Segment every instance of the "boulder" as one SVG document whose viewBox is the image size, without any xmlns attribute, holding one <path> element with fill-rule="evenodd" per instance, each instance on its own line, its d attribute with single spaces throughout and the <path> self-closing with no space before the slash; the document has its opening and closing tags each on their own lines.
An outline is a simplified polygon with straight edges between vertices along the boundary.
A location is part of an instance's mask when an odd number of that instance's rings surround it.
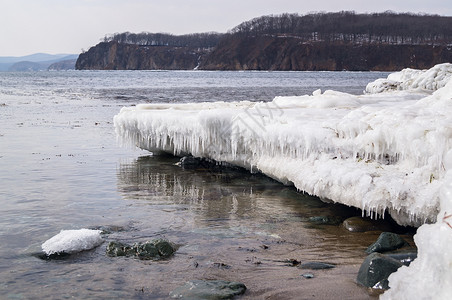
<svg viewBox="0 0 452 300">
<path fill-rule="evenodd" d="M 135 250 L 129 245 L 124 243 L 113 241 L 107 245 L 106 255 L 113 257 L 122 256 L 131 256 L 135 254 Z"/>
<path fill-rule="evenodd" d="M 170 293 L 170 298 L 191 299 L 231 299 L 235 296 L 243 294 L 246 290 L 246 286 L 242 283 L 236 282 L 232 282 L 220 280 L 213 280 L 209 281 L 203 280 L 193 280 L 180 287 L 177 288 Z"/>
<path fill-rule="evenodd" d="M 362 285 L 366 287 L 382 289 L 388 289 L 388 279 L 389 275 L 396 271 L 403 265 L 401 262 L 389 256 L 388 256 L 375 252 L 366 257 L 359 270 L 357 278 L 357 282 Z"/>
<path fill-rule="evenodd" d="M 340 217 L 336 216 L 313 216 L 308 219 L 308 222 L 312 224 L 319 225 L 338 225 L 344 220 Z"/>
<path fill-rule="evenodd" d="M 376 252 L 383 252 L 395 250 L 407 245 L 407 242 L 401 237 L 398 234 L 389 232 L 382 232 L 375 243 L 374 243 L 367 248 L 366 253 L 371 254 L 369 253 Z"/>
<path fill-rule="evenodd" d="M 106 252 L 108 256 L 114 257 L 123 256 L 135 256 L 142 260 L 158 260 L 162 259 L 167 258 L 173 255 L 176 250 L 176 246 L 166 240 L 162 239 L 154 239 L 156 240 L 149 241 L 142 243 L 137 243 L 130 245 L 124 243 L 113 241 L 108 244 Z"/>
</svg>

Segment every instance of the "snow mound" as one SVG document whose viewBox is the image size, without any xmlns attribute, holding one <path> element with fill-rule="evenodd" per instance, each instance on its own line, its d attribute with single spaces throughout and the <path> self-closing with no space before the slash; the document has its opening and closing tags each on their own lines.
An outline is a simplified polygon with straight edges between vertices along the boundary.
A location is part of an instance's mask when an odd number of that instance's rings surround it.
<svg viewBox="0 0 452 300">
<path fill-rule="evenodd" d="M 67 254 L 79 252 L 92 249 L 102 244 L 103 240 L 101 236 L 102 231 L 98 230 L 82 229 L 77 230 L 61 230 L 60 233 L 54 236 L 42 244 L 42 250 L 48 255 L 60 253 L 67 253 Z"/>
<path fill-rule="evenodd" d="M 366 87 L 366 92 L 373 94 L 387 91 L 402 90 L 408 90 L 433 91 L 437 90 L 445 86 L 449 82 L 452 77 L 452 64 L 447 63 L 437 65 L 430 69 L 426 70 L 416 70 L 407 68 L 399 72 L 393 73 L 388 76 L 387 79 L 377 79 L 376 81 L 369 83 Z"/>
</svg>

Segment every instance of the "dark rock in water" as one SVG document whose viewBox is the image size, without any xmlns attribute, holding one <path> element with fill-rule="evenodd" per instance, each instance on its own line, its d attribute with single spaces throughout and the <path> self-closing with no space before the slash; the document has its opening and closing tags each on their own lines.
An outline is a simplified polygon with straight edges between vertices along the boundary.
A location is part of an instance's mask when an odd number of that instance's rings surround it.
<svg viewBox="0 0 452 300">
<path fill-rule="evenodd" d="M 48 255 L 45 253 L 43 253 L 39 252 L 32 255 L 40 259 L 45 260 L 64 260 L 70 257 L 72 255 L 64 252 L 62 252 L 56 253 Z"/>
<path fill-rule="evenodd" d="M 191 299 L 231 299 L 235 296 L 243 294 L 246 290 L 246 286 L 242 283 L 236 282 L 231 282 L 219 280 L 206 281 L 202 280 L 195 280 L 188 282 L 182 286 L 177 288 L 170 293 L 170 298 Z"/>
<path fill-rule="evenodd" d="M 335 265 L 327 263 L 319 262 L 308 262 L 306 263 L 301 263 L 299 267 L 303 269 L 319 270 L 322 269 L 330 269 L 335 267 Z"/>
<path fill-rule="evenodd" d="M 195 168 L 199 167 L 202 163 L 203 160 L 201 158 L 197 158 L 192 156 L 185 156 L 181 158 L 179 162 L 179 165 L 184 168 Z"/>
<path fill-rule="evenodd" d="M 130 256 L 135 255 L 136 251 L 129 245 L 124 243 L 112 241 L 107 245 L 107 249 L 106 251 L 107 255 L 112 257 L 121 256 Z"/>
<path fill-rule="evenodd" d="M 170 257 L 176 251 L 176 247 L 171 243 L 165 240 L 161 239 L 155 239 L 157 240 L 150 241 L 143 243 L 136 243 L 132 246 L 124 243 L 118 242 L 113 241 L 108 244 L 106 252 L 108 256 L 114 257 L 121 256 L 135 256 L 143 260 L 157 260 Z"/>
<path fill-rule="evenodd" d="M 172 255 L 173 255 L 176 250 L 176 248 L 173 244 L 166 240 L 162 239 L 157 239 L 159 240 L 154 240 L 154 243 L 157 249 L 160 256 L 163 257 L 168 257 Z"/>
<path fill-rule="evenodd" d="M 155 244 L 151 242 L 144 242 L 146 243 L 139 244 L 135 244 L 134 243 L 133 248 L 136 252 L 137 257 L 142 260 L 147 260 L 156 259 L 160 258 L 160 255 Z"/>
<path fill-rule="evenodd" d="M 308 221 L 309 222 L 313 224 L 320 225 L 338 225 L 344 220 L 340 217 L 336 216 L 315 216 L 309 218 Z"/>
<path fill-rule="evenodd" d="M 374 220 L 367 218 L 357 217 L 355 216 L 344 220 L 343 224 L 344 226 L 348 231 L 355 232 L 378 231 L 376 230 L 385 231 L 390 231 L 391 229 L 391 225 L 383 220 Z"/>
<path fill-rule="evenodd" d="M 213 160 L 205 158 L 201 158 L 190 156 L 183 156 L 177 164 L 183 168 L 184 169 L 205 169 L 211 171 L 220 171 L 224 169 L 238 169 L 240 168 L 234 166 L 234 165 L 224 162 L 220 162 Z"/>
<path fill-rule="evenodd" d="M 222 166 L 222 164 L 213 160 L 208 159 L 204 158 L 200 158 L 191 156 L 185 156 L 180 159 L 178 165 L 185 169 L 199 169 L 220 170 Z M 225 166 L 230 166 L 226 164 L 225 164 Z"/>
<path fill-rule="evenodd" d="M 366 253 L 371 254 L 369 253 L 376 252 L 382 252 L 391 251 L 402 247 L 408 244 L 407 243 L 402 237 L 401 237 L 397 234 L 389 232 L 382 232 L 375 243 L 374 243 L 367 248 Z"/>
<path fill-rule="evenodd" d="M 401 262 L 389 256 L 388 256 L 375 252 L 366 257 L 359 270 L 357 278 L 357 282 L 362 285 L 367 287 L 383 289 L 388 289 L 388 279 L 389 275 L 396 271 L 399 267 L 403 266 Z"/>
</svg>

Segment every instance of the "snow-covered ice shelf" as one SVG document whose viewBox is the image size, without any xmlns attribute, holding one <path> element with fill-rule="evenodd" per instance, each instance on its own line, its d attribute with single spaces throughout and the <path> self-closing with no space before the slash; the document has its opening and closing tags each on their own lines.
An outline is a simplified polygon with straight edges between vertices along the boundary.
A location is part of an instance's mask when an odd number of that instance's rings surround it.
<svg viewBox="0 0 452 300">
<path fill-rule="evenodd" d="M 407 69 L 391 75 L 386 79 L 370 83 L 365 94 L 358 96 L 332 91 L 314 91 L 313 95 L 290 97 L 277 97 L 269 103 L 233 102 L 174 104 L 145 104 L 124 108 L 114 117 L 115 130 L 120 140 L 124 143 L 154 152 L 167 152 L 177 155 L 189 154 L 245 167 L 253 171 L 259 171 L 286 184 L 293 184 L 300 190 L 319 197 L 359 208 L 372 215 L 387 210 L 399 224 L 418 226 L 426 222 L 434 222 L 439 211 L 439 190 L 445 179 L 444 157 L 452 144 L 452 64 L 442 64 L 425 71 Z"/>
</svg>

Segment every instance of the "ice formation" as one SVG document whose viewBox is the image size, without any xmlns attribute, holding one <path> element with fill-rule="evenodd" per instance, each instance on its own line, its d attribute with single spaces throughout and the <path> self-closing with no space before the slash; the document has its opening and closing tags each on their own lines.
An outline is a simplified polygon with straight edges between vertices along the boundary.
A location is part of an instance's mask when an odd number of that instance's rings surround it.
<svg viewBox="0 0 452 300">
<path fill-rule="evenodd" d="M 60 253 L 67 253 L 67 254 L 79 252 L 92 249 L 100 245 L 103 241 L 100 230 L 80 229 L 78 230 L 61 230 L 60 233 L 54 236 L 42 244 L 42 250 L 48 255 Z"/>
<path fill-rule="evenodd" d="M 331 91 L 315 91 L 312 96 L 290 97 L 278 97 L 268 103 L 233 102 L 182 104 L 145 104 L 122 109 L 114 119 L 115 129 L 119 139 L 125 143 L 155 152 L 168 152 L 178 155 L 188 154 L 234 164 L 262 172 L 284 183 L 293 183 L 299 190 L 374 213 L 381 213 L 386 210 L 401 224 L 420 226 L 415 237 L 419 257 L 408 267 L 403 267 L 389 277 L 390 290 L 382 295 L 382 299 L 452 299 L 452 179 L 452 64 L 442 64 L 424 71 L 407 69 L 369 84 L 364 95 L 357 96 Z"/>
<path fill-rule="evenodd" d="M 452 73 L 452 64 L 443 64 L 426 71 L 407 70 L 389 75 L 401 90 L 374 94 L 368 92 L 384 90 L 385 82 L 379 81 L 372 83 L 366 94 L 358 96 L 332 91 L 315 91 L 312 96 L 278 97 L 269 103 L 229 102 L 174 104 L 145 104 L 123 108 L 114 119 L 116 133 L 121 141 L 154 152 L 168 152 L 177 155 L 189 154 L 242 166 L 253 171 L 260 171 L 284 183 L 293 184 L 301 191 L 347 205 L 360 208 L 372 215 L 387 210 L 399 223 L 418 226 L 426 222 L 434 222 L 439 209 L 439 189 L 444 181 L 445 172 L 443 158 L 451 146 L 452 130 L 452 82 L 445 83 Z M 440 87 L 437 91 L 426 94 L 426 90 Z"/>
<path fill-rule="evenodd" d="M 452 77 L 452 65 L 448 63 L 440 64 L 435 66 L 430 69 L 426 70 L 405 69 L 400 72 L 390 74 L 387 79 L 379 79 L 367 85 L 366 92 L 371 93 L 377 93 L 396 90 L 415 90 L 434 91 L 443 87 L 449 82 Z"/>
</svg>

